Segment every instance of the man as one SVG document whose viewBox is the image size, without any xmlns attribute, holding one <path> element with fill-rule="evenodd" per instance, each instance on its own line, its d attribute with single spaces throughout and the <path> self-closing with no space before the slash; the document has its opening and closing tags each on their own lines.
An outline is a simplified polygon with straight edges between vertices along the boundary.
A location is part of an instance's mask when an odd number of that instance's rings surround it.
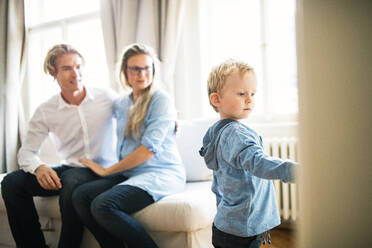
<svg viewBox="0 0 372 248">
<path fill-rule="evenodd" d="M 112 104 L 117 95 L 110 91 L 85 87 L 83 83 L 83 74 L 84 58 L 78 51 L 69 45 L 62 44 L 54 46 L 48 53 L 44 63 L 44 71 L 54 77 L 60 86 L 61 92 L 42 104 L 38 107 L 29 123 L 29 129 L 25 140 L 18 154 L 18 161 L 21 169 L 8 174 L 2 181 L 2 193 L 7 211 L 9 223 L 13 236 L 18 247 L 47 247 L 39 224 L 38 217 L 33 200 L 33 196 L 50 196 L 59 195 L 59 203 L 61 215 L 62 227 L 58 247 L 74 248 L 80 246 L 83 229 L 83 225 L 76 214 L 71 201 L 72 192 L 78 186 L 84 183 L 98 178 L 94 173 L 80 164 L 77 160 L 82 157 L 91 159 L 104 167 L 107 167 L 117 162 L 115 133 L 113 129 Z M 58 153 L 63 160 L 62 165 L 54 167 L 47 166 L 38 156 L 39 149 L 49 134 L 56 144 Z"/>
</svg>

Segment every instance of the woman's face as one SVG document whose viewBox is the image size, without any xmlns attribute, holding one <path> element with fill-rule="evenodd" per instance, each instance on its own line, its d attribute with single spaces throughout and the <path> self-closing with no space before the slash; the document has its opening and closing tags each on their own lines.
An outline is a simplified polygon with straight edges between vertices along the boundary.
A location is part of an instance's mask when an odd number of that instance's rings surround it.
<svg viewBox="0 0 372 248">
<path fill-rule="evenodd" d="M 141 93 L 141 91 L 150 86 L 153 80 L 153 62 L 152 58 L 148 55 L 144 54 L 139 54 L 141 55 L 136 55 L 129 58 L 127 62 L 127 67 L 126 71 L 127 77 L 127 82 L 131 87 L 133 91 L 133 96 L 136 97 Z"/>
</svg>

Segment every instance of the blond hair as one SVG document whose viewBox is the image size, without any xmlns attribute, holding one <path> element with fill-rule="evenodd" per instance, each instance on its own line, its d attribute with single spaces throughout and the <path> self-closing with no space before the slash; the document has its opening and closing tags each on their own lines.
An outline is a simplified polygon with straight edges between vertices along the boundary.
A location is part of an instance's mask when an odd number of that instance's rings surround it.
<svg viewBox="0 0 372 248">
<path fill-rule="evenodd" d="M 254 73 L 254 69 L 251 66 L 244 62 L 231 59 L 230 59 L 223 62 L 217 66 L 213 68 L 209 75 L 207 82 L 208 94 L 208 98 L 213 93 L 220 93 L 224 86 L 225 86 L 227 77 L 228 77 L 233 74 L 238 73 L 241 75 L 239 76 L 243 76 L 247 73 L 250 72 Z M 216 112 L 218 112 L 218 110 L 212 103 L 210 99 L 209 98 L 209 102 Z"/>
<path fill-rule="evenodd" d="M 44 71 L 46 74 L 50 74 L 51 76 L 55 76 L 57 72 L 56 63 L 57 59 L 62 55 L 67 54 L 77 54 L 82 60 L 83 64 L 85 64 L 85 62 L 84 58 L 75 48 L 70 45 L 66 44 L 58 44 L 54 46 L 48 51 L 48 52 L 44 61 Z"/>
<path fill-rule="evenodd" d="M 129 59 L 134 56 L 143 54 L 152 57 L 152 66 L 153 80 L 148 87 L 144 89 L 130 108 L 128 120 L 124 135 L 129 138 L 133 138 L 133 134 L 134 132 L 138 139 L 141 137 L 140 128 L 142 125 L 144 120 L 153 95 L 154 83 L 155 76 L 156 66 L 155 67 L 156 56 L 152 48 L 142 44 L 135 43 L 127 47 L 123 53 L 120 68 L 120 72 L 119 76 L 123 86 L 131 87 L 128 81 L 127 68 L 127 63 Z"/>
</svg>

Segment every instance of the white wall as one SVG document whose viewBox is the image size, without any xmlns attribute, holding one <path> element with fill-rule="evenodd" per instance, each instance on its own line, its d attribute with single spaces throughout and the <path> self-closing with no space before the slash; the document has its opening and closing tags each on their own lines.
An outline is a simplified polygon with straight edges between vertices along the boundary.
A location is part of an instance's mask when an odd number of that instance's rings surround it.
<svg viewBox="0 0 372 248">
<path fill-rule="evenodd" d="M 372 123 L 372 1 L 320 0 L 298 0 L 297 36 L 299 65 L 300 137 L 300 161 L 302 165 L 300 202 L 301 206 L 299 247 L 319 248 L 324 247 L 372 247 L 372 173 L 372 137 L 371 133 Z"/>
</svg>

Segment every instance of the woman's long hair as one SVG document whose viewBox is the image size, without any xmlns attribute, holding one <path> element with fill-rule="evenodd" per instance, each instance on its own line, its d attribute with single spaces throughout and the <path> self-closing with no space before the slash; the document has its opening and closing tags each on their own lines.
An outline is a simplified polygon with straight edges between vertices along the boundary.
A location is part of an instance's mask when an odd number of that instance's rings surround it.
<svg viewBox="0 0 372 248">
<path fill-rule="evenodd" d="M 142 44 L 134 43 L 136 44 L 129 45 L 125 50 L 122 57 L 120 69 L 120 80 L 124 86 L 131 86 L 128 82 L 127 67 L 127 63 L 130 57 L 143 54 L 150 56 L 152 59 L 152 68 L 153 78 L 151 83 L 148 87 L 143 90 L 131 107 L 129 111 L 129 115 L 124 135 L 129 138 L 133 139 L 133 132 L 139 140 L 141 137 L 140 128 L 142 125 L 146 116 L 148 108 L 150 104 L 153 95 L 154 87 L 155 71 L 156 73 L 155 66 L 156 56 L 152 48 Z"/>
</svg>

